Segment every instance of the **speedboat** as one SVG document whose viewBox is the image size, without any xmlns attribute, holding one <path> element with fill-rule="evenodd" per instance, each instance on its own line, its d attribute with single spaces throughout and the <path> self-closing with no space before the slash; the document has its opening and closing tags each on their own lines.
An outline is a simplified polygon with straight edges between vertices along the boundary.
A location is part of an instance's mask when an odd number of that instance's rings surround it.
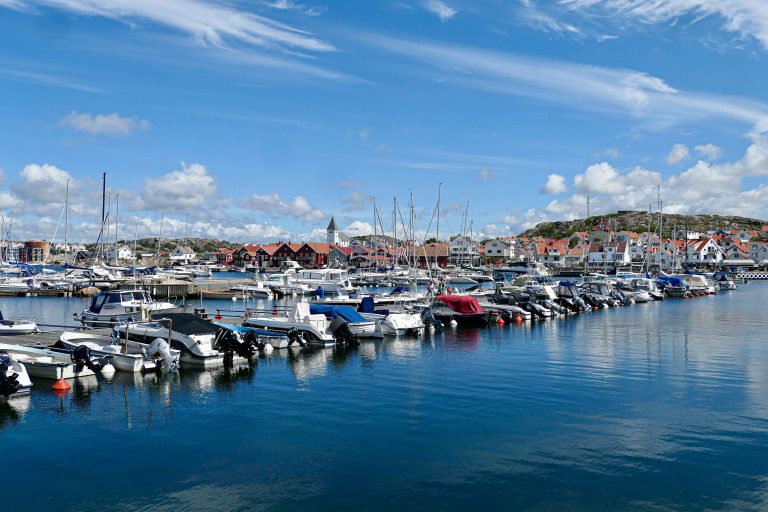
<svg viewBox="0 0 768 512">
<path fill-rule="evenodd" d="M 0 343 L 0 351 L 11 355 L 25 366 L 29 375 L 33 377 L 55 380 L 62 379 L 68 379 L 93 376 L 97 373 L 108 375 L 114 374 L 114 368 L 109 362 L 109 357 L 94 357 L 86 346 L 71 352 L 63 352 L 45 348 L 31 347 L 4 343 Z"/>
<path fill-rule="evenodd" d="M 293 311 L 283 314 L 263 315 L 251 316 L 242 324 L 246 327 L 252 327 L 277 332 L 287 333 L 294 329 L 300 332 L 307 342 L 314 345 L 327 346 L 333 346 L 336 342 L 330 327 L 331 323 L 324 314 L 311 314 L 309 303 L 303 301 L 295 303 Z"/>
<path fill-rule="evenodd" d="M 5 319 L 0 311 L 0 335 L 16 335 L 31 334 L 39 331 L 34 319 Z"/>
<path fill-rule="evenodd" d="M 433 316 L 439 321 L 445 324 L 455 321 L 458 325 L 465 326 L 479 326 L 486 325 L 489 320 L 489 314 L 479 304 L 477 298 L 469 296 L 453 295 L 441 295 L 436 297 L 436 300 L 431 307 Z"/>
<path fill-rule="evenodd" d="M 148 346 L 127 340 L 121 340 L 113 337 L 81 332 L 64 332 L 60 336 L 56 346 L 70 350 L 74 350 L 81 346 L 87 346 L 93 355 L 109 357 L 112 365 L 119 371 L 130 372 L 151 371 L 157 369 L 172 370 L 178 367 L 180 351 L 170 349 L 164 339 L 158 337 Z"/>
<path fill-rule="evenodd" d="M 364 318 L 369 320 L 378 321 L 380 328 L 382 334 L 397 337 L 409 335 L 417 336 L 423 334 L 425 329 L 425 325 L 419 313 L 396 312 L 392 312 L 388 310 L 374 310 L 374 297 L 364 297 L 358 309 L 358 313 Z"/>
<path fill-rule="evenodd" d="M 157 338 L 170 339 L 171 348 L 180 351 L 180 363 L 184 366 L 206 367 L 224 364 L 224 352 L 215 348 L 215 340 L 219 327 L 194 315 L 185 313 L 170 313 L 149 322 L 127 323 L 118 324 L 113 328 L 118 338 L 131 340 L 148 346 Z"/>
<path fill-rule="evenodd" d="M 0 398 L 10 399 L 29 394 L 32 383 L 26 368 L 23 364 L 10 354 L 0 352 Z"/>
<path fill-rule="evenodd" d="M 345 295 L 356 292 L 356 288 L 352 286 L 348 274 L 345 270 L 333 269 L 306 269 L 292 275 L 288 281 L 292 284 L 296 284 L 306 286 L 317 292 L 322 289 L 322 295 Z"/>
<path fill-rule="evenodd" d="M 137 289 L 130 290 L 108 290 L 93 296 L 85 310 L 80 314 L 75 314 L 75 319 L 81 321 L 84 325 L 93 326 L 113 326 L 119 323 L 131 320 L 150 320 L 153 316 L 184 312 L 187 306 L 180 306 L 167 302 L 159 302 L 154 300 L 148 291 Z"/>
<path fill-rule="evenodd" d="M 382 337 L 381 326 L 377 324 L 377 320 L 370 320 L 365 318 L 353 308 L 349 306 L 326 305 L 314 303 L 310 303 L 310 312 L 312 315 L 321 314 L 331 321 L 337 318 L 341 318 L 346 321 L 348 327 L 352 334 L 360 338 L 378 338 Z"/>
</svg>

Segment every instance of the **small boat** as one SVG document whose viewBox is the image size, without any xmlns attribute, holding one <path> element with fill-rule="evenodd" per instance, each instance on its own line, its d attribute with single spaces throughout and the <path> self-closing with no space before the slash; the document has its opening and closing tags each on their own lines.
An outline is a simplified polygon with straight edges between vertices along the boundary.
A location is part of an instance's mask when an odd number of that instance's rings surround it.
<svg viewBox="0 0 768 512">
<path fill-rule="evenodd" d="M 243 295 L 254 297 L 268 298 L 272 295 L 272 291 L 269 287 L 264 285 L 263 282 L 259 282 L 253 285 L 239 285 L 231 287 L 229 291 L 237 292 Z"/>
<path fill-rule="evenodd" d="M 108 375 L 114 374 L 115 369 L 109 362 L 109 358 L 93 357 L 87 346 L 67 353 L 46 348 L 30 347 L 12 344 L 0 343 L 0 351 L 11 355 L 25 366 L 29 375 L 33 377 L 54 380 L 93 376 L 97 373 Z"/>
<path fill-rule="evenodd" d="M 455 321 L 459 326 L 480 326 L 487 325 L 489 320 L 489 314 L 479 304 L 477 298 L 471 296 L 461 295 L 441 295 L 436 297 L 436 301 L 432 306 L 432 313 L 437 320 L 445 324 Z"/>
<path fill-rule="evenodd" d="M 218 326 L 202 319 L 196 315 L 184 313 L 173 313 L 150 322 L 126 323 L 118 325 L 113 328 L 119 338 L 132 340 L 148 347 L 157 338 L 170 339 L 171 348 L 180 351 L 180 363 L 184 366 L 206 367 L 222 365 L 224 361 L 224 353 L 216 349 L 215 342 Z"/>
<path fill-rule="evenodd" d="M 297 330 L 295 336 L 282 333 L 249 327 L 233 325 L 229 324 L 217 323 L 218 327 L 238 332 L 245 336 L 252 335 L 256 337 L 261 342 L 269 345 L 274 349 L 282 349 L 294 345 L 298 346 L 306 344 Z"/>
<path fill-rule="evenodd" d="M 420 314 L 416 313 L 398 312 L 391 312 L 388 310 L 374 310 L 374 297 L 364 297 L 357 311 L 365 318 L 369 320 L 378 320 L 382 334 L 385 335 L 398 337 L 407 335 L 416 336 L 422 335 L 425 330 L 425 325 Z"/>
<path fill-rule="evenodd" d="M 292 312 L 282 315 L 273 315 L 269 316 L 263 315 L 252 316 L 246 319 L 242 326 L 257 328 L 275 332 L 288 333 L 295 329 L 300 332 L 306 341 L 313 345 L 332 346 L 337 343 L 330 328 L 330 323 L 324 314 L 311 314 L 309 303 L 301 301 L 295 304 Z"/>
<path fill-rule="evenodd" d="M 32 384 L 25 366 L 10 354 L 0 352 L 0 398 L 10 399 L 29 394 Z"/>
<path fill-rule="evenodd" d="M 205 299 L 226 300 L 230 300 L 235 301 L 247 298 L 247 295 L 242 292 L 238 291 L 220 291 L 204 290 L 200 290 L 200 294 L 201 298 Z"/>
<path fill-rule="evenodd" d="M 30 334 L 38 332 L 37 324 L 34 319 L 29 320 L 25 319 L 5 319 L 0 311 L 0 335 L 15 335 Z"/>
<path fill-rule="evenodd" d="M 365 318 L 353 308 L 349 306 L 326 305 L 314 303 L 310 303 L 310 312 L 312 315 L 321 314 L 331 321 L 337 318 L 341 318 L 346 321 L 348 327 L 352 334 L 360 338 L 380 338 L 382 334 L 380 324 L 377 329 L 377 320 L 369 320 Z"/>
<path fill-rule="evenodd" d="M 81 346 L 87 346 L 94 355 L 98 356 L 109 357 L 112 365 L 119 371 L 129 372 L 152 371 L 156 369 L 173 370 L 178 368 L 180 351 L 170 349 L 167 343 L 161 338 L 155 339 L 151 344 L 147 346 L 127 340 L 121 340 L 113 337 L 93 334 L 85 332 L 63 332 L 55 346 L 70 350 L 74 350 Z"/>
<path fill-rule="evenodd" d="M 155 301 L 147 290 L 136 289 L 129 290 L 108 290 L 93 296 L 85 310 L 80 314 L 75 314 L 75 319 L 89 326 L 103 326 L 110 327 L 122 322 L 135 320 L 150 319 L 155 316 L 183 312 L 187 306 L 178 306 L 172 303 Z"/>
</svg>

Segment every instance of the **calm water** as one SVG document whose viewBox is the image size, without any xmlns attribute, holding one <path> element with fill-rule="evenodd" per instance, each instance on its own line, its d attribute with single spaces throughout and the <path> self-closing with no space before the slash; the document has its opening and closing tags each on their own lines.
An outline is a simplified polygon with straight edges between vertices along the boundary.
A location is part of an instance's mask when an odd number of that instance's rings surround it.
<svg viewBox="0 0 768 512">
<path fill-rule="evenodd" d="M 418 340 L 365 342 L 356 350 L 283 351 L 250 367 L 204 372 L 186 371 L 172 378 L 117 376 L 111 381 L 81 382 L 62 400 L 39 384 L 28 401 L 0 406 L 0 439 L 5 457 L 0 469 L 1 510 L 329 510 L 453 509 L 558 510 L 767 510 L 768 502 L 768 284 L 751 283 L 736 291 L 710 297 L 638 305 L 527 325 L 444 332 Z M 0 299 L 0 307 L 7 316 L 34 313 L 40 321 L 71 323 L 71 312 L 82 307 L 83 299 Z"/>
</svg>

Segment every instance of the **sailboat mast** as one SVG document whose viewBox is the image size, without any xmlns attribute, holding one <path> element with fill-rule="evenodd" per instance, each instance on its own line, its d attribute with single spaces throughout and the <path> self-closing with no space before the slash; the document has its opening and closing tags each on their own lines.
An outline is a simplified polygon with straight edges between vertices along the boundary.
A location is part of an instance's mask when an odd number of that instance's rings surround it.
<svg viewBox="0 0 768 512">
<path fill-rule="evenodd" d="M 116 202 L 115 225 L 115 258 L 114 258 L 116 267 L 118 264 L 118 228 L 119 206 L 119 194 L 116 194 Z"/>
<path fill-rule="evenodd" d="M 439 264 L 438 253 L 440 245 L 439 244 L 439 230 L 440 214 L 441 192 L 442 182 L 440 182 L 438 188 L 437 210 L 436 229 L 435 257 L 435 267 L 439 269 Z"/>
<path fill-rule="evenodd" d="M 65 216 L 64 239 L 64 260 L 66 264 L 68 261 L 68 204 L 69 188 L 69 184 L 70 180 L 68 178 L 66 183 L 65 202 L 65 210 L 64 212 Z"/>
<path fill-rule="evenodd" d="M 135 234 L 134 239 L 134 249 L 133 254 L 134 262 L 137 262 L 137 243 L 138 235 L 139 217 L 140 199 L 137 199 L 136 216 Z"/>
</svg>

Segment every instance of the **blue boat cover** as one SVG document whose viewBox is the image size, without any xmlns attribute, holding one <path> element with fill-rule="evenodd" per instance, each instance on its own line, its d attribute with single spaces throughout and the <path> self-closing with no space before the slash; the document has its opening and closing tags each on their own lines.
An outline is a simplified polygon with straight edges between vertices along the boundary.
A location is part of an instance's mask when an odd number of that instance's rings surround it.
<svg viewBox="0 0 768 512">
<path fill-rule="evenodd" d="M 260 336 L 269 337 L 285 337 L 285 334 L 261 329 L 251 328 L 253 327 L 240 326 L 222 323 L 214 322 L 214 325 L 229 330 L 240 332 L 240 333 L 253 332 Z"/>
<path fill-rule="evenodd" d="M 321 305 L 323 304 L 310 304 L 310 314 L 322 314 L 329 318 L 333 318 L 340 317 L 351 323 L 365 322 L 368 321 L 353 308 L 349 306 Z"/>
<path fill-rule="evenodd" d="M 365 296 L 362 300 L 358 308 L 358 311 L 364 313 L 373 313 L 375 309 L 374 297 L 369 296 Z"/>
<path fill-rule="evenodd" d="M 657 279 L 660 284 L 668 284 L 674 286 L 684 286 L 684 282 L 682 278 L 671 276 L 659 276 Z"/>
</svg>

